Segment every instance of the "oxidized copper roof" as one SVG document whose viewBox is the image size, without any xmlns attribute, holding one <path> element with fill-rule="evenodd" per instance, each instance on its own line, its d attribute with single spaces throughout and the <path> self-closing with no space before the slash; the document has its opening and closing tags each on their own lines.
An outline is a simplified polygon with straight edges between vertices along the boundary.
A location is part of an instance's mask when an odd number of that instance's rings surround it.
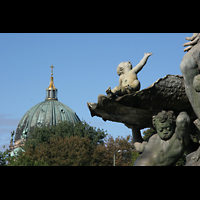
<svg viewBox="0 0 200 200">
<path fill-rule="evenodd" d="M 29 131 L 35 127 L 48 126 L 55 125 L 61 121 L 66 121 L 75 122 L 73 123 L 80 121 L 79 117 L 78 117 L 74 111 L 64 104 L 56 100 L 47 100 L 37 104 L 27 111 L 21 119 L 16 130 L 15 141 L 20 140 L 23 135 L 24 137 L 28 136 Z"/>
</svg>

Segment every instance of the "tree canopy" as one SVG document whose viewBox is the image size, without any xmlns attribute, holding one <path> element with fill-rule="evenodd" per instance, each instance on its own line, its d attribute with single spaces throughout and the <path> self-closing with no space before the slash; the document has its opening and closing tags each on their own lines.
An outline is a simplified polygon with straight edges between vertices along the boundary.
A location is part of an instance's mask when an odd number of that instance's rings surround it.
<svg viewBox="0 0 200 200">
<path fill-rule="evenodd" d="M 123 166 L 131 164 L 131 156 L 133 147 L 130 135 L 125 137 L 119 137 L 115 139 L 109 135 L 105 131 L 95 127 L 90 126 L 90 125 L 83 121 L 75 124 L 68 122 L 62 122 L 55 126 L 48 127 L 36 128 L 31 132 L 28 139 L 23 147 L 22 147 L 26 152 L 21 152 L 17 158 L 10 158 L 8 165 L 21 166 L 27 166 L 25 165 L 36 166 L 40 165 L 49 166 L 113 166 L 113 157 L 115 151 L 115 164 L 116 166 L 120 165 Z M 117 151 L 122 150 L 119 152 Z"/>
<path fill-rule="evenodd" d="M 24 152 L 20 151 L 18 157 L 9 157 L 8 151 L 7 149 L 4 153 L 0 152 L 0 165 L 6 165 L 6 160 L 8 166 L 113 166 L 114 156 L 115 153 L 115 166 L 132 166 L 136 160 L 140 155 L 135 149 L 133 144 L 131 135 L 125 136 L 126 137 L 119 136 L 115 139 L 105 131 L 91 126 L 84 121 L 75 124 L 68 122 L 61 122 L 56 126 L 36 128 L 30 133 L 28 139 L 22 148 L 26 151 Z M 147 140 L 151 135 L 155 133 L 154 129 L 149 129 L 143 132 L 143 139 Z M 181 159 L 176 165 L 182 165 L 185 163 Z"/>
</svg>

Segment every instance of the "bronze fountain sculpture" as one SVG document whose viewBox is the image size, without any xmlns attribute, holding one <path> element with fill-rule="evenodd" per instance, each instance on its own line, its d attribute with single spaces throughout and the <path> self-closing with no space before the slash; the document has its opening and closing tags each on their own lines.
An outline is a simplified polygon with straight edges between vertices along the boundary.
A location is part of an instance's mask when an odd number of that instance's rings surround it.
<svg viewBox="0 0 200 200">
<path fill-rule="evenodd" d="M 98 103 L 86 103 L 89 109 L 92 117 L 97 116 L 101 118 L 105 121 L 108 120 L 125 124 L 127 127 L 132 129 L 133 140 L 136 150 L 141 154 L 134 164 L 136 166 L 170 166 L 175 164 L 186 150 L 188 153 L 186 159 L 186 166 L 200 165 L 200 92 L 200 33 L 194 33 L 192 37 L 186 37 L 190 42 L 185 43 L 184 46 L 190 46 L 183 50 L 187 51 L 180 64 L 181 71 L 183 76 L 177 75 L 167 75 L 163 78 L 159 79 L 146 89 L 140 90 L 140 83 L 137 78 L 137 74 L 143 67 L 152 53 L 146 53 L 138 65 L 133 68 L 129 61 L 120 63 L 117 68 L 117 72 L 120 77 L 119 84 L 120 85 L 111 90 L 110 86 L 106 91 L 107 95 L 98 95 Z M 154 128 L 157 133 L 151 136 L 148 141 L 143 141 L 140 130 L 146 128 Z M 196 138 L 197 143 L 191 139 Z"/>
</svg>

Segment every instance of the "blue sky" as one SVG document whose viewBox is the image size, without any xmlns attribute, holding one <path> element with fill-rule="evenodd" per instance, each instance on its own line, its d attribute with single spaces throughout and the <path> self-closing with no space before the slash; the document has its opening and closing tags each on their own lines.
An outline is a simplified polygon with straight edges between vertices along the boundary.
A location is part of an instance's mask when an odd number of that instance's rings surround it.
<svg viewBox="0 0 200 200">
<path fill-rule="evenodd" d="M 45 91 L 49 84 L 51 71 L 50 65 L 54 64 L 54 82 L 55 86 L 58 90 L 58 100 L 71 108 L 78 114 L 79 118 L 84 120 L 91 125 L 105 130 L 115 138 L 119 135 L 124 136 L 131 134 L 131 130 L 126 127 L 122 124 L 108 121 L 104 122 L 101 118 L 95 117 L 92 118 L 87 107 L 87 102 L 91 102 L 96 103 L 99 94 L 105 94 L 105 91 L 110 85 L 112 89 L 119 84 L 119 77 L 116 72 L 116 68 L 120 62 L 130 61 L 134 67 L 142 58 L 145 52 L 152 52 L 153 54 L 149 59 L 142 71 L 138 74 L 138 78 L 141 83 L 141 89 L 148 87 L 158 79 L 163 77 L 168 74 L 181 74 L 179 66 L 183 56 L 184 56 L 183 45 L 187 36 L 192 36 L 192 33 L 15 33 L 0 33 L 0 67 L 1 71 L 0 83 L 1 87 L 0 122 L 0 150 L 2 152 L 4 144 L 8 149 L 10 138 L 10 132 L 16 129 L 19 122 L 26 111 L 38 103 L 45 100 Z"/>
</svg>

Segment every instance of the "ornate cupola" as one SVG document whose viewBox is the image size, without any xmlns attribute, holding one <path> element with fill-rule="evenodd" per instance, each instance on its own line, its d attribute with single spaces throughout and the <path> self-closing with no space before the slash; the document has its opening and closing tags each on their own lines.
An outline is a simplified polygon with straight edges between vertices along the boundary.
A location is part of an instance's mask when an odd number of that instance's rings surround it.
<svg viewBox="0 0 200 200">
<path fill-rule="evenodd" d="M 46 96 L 45 100 L 58 100 L 57 91 L 58 93 L 57 88 L 55 88 L 53 80 L 53 70 L 54 66 L 53 65 L 49 66 L 51 67 L 51 74 L 49 87 L 46 89 Z"/>
</svg>

